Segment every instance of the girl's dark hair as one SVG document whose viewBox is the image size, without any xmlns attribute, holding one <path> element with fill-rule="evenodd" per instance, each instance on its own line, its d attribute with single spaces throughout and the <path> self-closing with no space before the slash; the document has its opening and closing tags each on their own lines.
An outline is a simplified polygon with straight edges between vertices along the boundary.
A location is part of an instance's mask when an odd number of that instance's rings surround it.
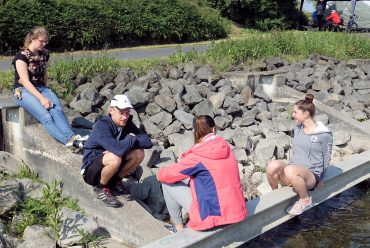
<svg viewBox="0 0 370 248">
<path fill-rule="evenodd" d="M 199 143 L 203 137 L 210 133 L 212 133 L 212 128 L 216 127 L 215 126 L 215 123 L 212 117 L 211 117 L 207 115 L 203 115 L 196 117 L 193 119 L 194 139 L 195 143 Z"/>
<path fill-rule="evenodd" d="M 307 94 L 304 100 L 300 100 L 295 103 L 295 104 L 299 109 L 303 111 L 307 111 L 309 112 L 311 117 L 314 117 L 315 113 L 315 105 L 313 103 L 314 96 L 311 94 Z"/>
</svg>

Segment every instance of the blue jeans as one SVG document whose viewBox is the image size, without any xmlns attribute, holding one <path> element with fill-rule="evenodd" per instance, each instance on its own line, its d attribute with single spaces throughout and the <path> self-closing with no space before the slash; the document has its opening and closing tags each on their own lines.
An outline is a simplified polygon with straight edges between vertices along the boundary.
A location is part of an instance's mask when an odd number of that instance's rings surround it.
<svg viewBox="0 0 370 248">
<path fill-rule="evenodd" d="M 50 109 L 46 109 L 35 96 L 28 92 L 26 88 L 21 87 L 21 91 L 22 99 L 14 98 L 15 102 L 22 107 L 28 112 L 43 125 L 49 134 L 58 141 L 63 144 L 66 144 L 73 135 L 74 134 L 72 130 L 64 113 L 63 109 L 57 96 L 48 88 L 44 86 L 37 87 L 37 89 L 43 96 L 52 101 L 53 105 Z"/>
</svg>

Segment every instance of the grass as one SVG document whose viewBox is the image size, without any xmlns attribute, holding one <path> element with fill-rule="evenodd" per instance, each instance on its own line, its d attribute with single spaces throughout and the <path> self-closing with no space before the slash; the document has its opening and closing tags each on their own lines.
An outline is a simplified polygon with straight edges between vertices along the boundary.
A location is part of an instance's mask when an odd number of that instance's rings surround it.
<svg viewBox="0 0 370 248">
<path fill-rule="evenodd" d="M 90 78 L 96 73 L 106 72 L 115 75 L 118 71 L 120 67 L 128 67 L 134 70 L 136 73 L 143 72 L 157 65 L 166 64 L 174 66 L 180 63 L 185 63 L 191 61 L 201 64 L 206 63 L 210 64 L 218 71 L 226 71 L 230 64 L 237 65 L 241 63 L 251 63 L 256 60 L 269 57 L 280 57 L 292 62 L 306 58 L 311 54 L 317 54 L 329 56 L 342 60 L 368 58 L 370 57 L 370 39 L 361 35 L 343 33 L 287 31 L 279 32 L 260 32 L 252 30 L 246 30 L 234 28 L 232 34 L 229 39 L 220 41 L 211 42 L 211 46 L 205 53 L 199 53 L 194 50 L 187 52 L 183 52 L 179 47 L 173 55 L 166 58 L 152 58 L 136 60 L 126 60 L 122 61 L 109 57 L 107 52 L 100 53 L 97 57 L 93 54 L 81 59 L 77 59 L 71 55 L 64 59 L 58 60 L 53 63 L 48 70 L 49 76 L 54 83 L 51 84 L 52 89 L 62 98 L 68 101 L 73 97 L 75 86 L 74 81 L 83 76 Z M 0 88 L 11 88 L 12 84 L 12 73 L 9 71 L 0 73 Z"/>
<path fill-rule="evenodd" d="M 58 216 L 58 212 L 62 207 L 66 207 L 76 211 L 82 211 L 78 205 L 76 200 L 69 197 L 62 197 L 61 181 L 56 180 L 50 184 L 46 183 L 39 179 L 37 174 L 25 165 L 16 173 L 12 174 L 7 174 L 4 172 L 0 172 L 0 181 L 15 178 L 19 179 L 28 178 L 34 181 L 44 184 L 42 197 L 38 199 L 29 198 L 25 200 L 17 211 L 18 212 L 14 212 L 14 217 L 8 221 L 9 232 L 13 235 L 18 237 L 22 236 L 25 229 L 28 226 L 39 224 L 39 225 L 50 226 L 54 231 L 56 238 L 58 236 L 61 225 L 60 216 Z"/>
</svg>

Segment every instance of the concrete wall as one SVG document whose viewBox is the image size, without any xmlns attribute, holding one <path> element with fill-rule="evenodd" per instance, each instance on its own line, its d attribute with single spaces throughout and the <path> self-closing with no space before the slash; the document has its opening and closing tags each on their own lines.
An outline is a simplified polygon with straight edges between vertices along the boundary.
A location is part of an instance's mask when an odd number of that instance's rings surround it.
<svg viewBox="0 0 370 248">
<path fill-rule="evenodd" d="M 22 108 L 14 107 L 2 107 L 2 122 L 5 145 L 5 150 L 15 155 L 22 160 L 33 170 L 39 174 L 40 178 L 48 182 L 51 182 L 56 179 L 63 182 L 63 193 L 77 199 L 81 207 L 91 216 L 95 216 L 99 224 L 108 230 L 112 237 L 122 242 L 125 246 L 134 247 L 139 247 L 154 241 L 169 234 L 163 223 L 154 218 L 135 201 L 127 201 L 120 199 L 125 205 L 118 209 L 107 207 L 99 200 L 96 199 L 91 186 L 87 185 L 83 180 L 80 174 L 80 168 L 82 156 L 73 153 L 49 136 L 41 125 L 36 123 L 34 119 L 24 112 Z"/>
</svg>

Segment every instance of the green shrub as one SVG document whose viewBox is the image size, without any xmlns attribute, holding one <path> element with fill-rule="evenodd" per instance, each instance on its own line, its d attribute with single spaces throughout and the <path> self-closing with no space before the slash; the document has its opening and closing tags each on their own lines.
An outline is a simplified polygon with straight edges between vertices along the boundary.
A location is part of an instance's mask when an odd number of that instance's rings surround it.
<svg viewBox="0 0 370 248">
<path fill-rule="evenodd" d="M 103 0 L 99 1 L 87 0 L 8 0 L 0 4 L 0 53 L 11 53 L 19 49 L 23 42 L 23 38 L 34 25 L 44 25 L 50 34 L 50 41 L 48 48 L 54 51 L 62 51 L 66 49 L 103 48 L 107 47 L 124 46 L 135 44 L 153 44 L 159 42 L 178 42 L 204 40 L 225 37 L 230 30 L 230 24 L 221 17 L 217 11 L 206 6 L 199 6 L 196 1 L 176 0 Z"/>
</svg>

